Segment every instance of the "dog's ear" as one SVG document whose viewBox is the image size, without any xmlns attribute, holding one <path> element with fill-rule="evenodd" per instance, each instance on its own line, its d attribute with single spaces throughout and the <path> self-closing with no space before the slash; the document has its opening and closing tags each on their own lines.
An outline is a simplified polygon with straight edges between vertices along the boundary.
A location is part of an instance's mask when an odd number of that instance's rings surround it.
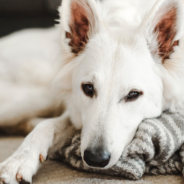
<svg viewBox="0 0 184 184">
<path fill-rule="evenodd" d="M 62 5 L 61 22 L 64 34 L 65 39 L 67 39 L 67 44 L 68 44 L 70 48 L 72 53 L 77 54 L 78 54 L 82 51 L 83 51 L 90 37 L 96 32 L 98 25 L 98 17 L 96 8 L 96 4 L 95 0 L 63 0 Z"/>
<path fill-rule="evenodd" d="M 171 55 L 174 51 L 173 47 L 179 44 L 179 40 L 181 37 L 182 31 L 184 31 L 182 21 L 183 23 L 182 17 L 183 19 L 183 4 L 182 0 L 159 0 L 155 5 L 151 12 L 151 13 L 146 22 L 145 26 L 146 34 L 146 38 L 152 54 L 154 57 L 161 58 L 163 64 L 165 60 L 170 58 L 170 53 Z"/>
</svg>

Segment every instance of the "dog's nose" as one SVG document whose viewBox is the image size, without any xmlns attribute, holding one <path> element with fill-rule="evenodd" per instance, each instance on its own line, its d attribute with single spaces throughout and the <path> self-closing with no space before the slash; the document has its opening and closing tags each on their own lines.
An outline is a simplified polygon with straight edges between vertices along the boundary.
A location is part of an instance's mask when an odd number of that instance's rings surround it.
<svg viewBox="0 0 184 184">
<path fill-rule="evenodd" d="M 111 154 L 108 152 L 102 149 L 99 149 L 95 151 L 93 149 L 93 151 L 88 149 L 84 151 L 84 159 L 86 163 L 90 166 L 94 167 L 98 167 L 102 168 L 108 165 L 108 162 L 109 164 Z"/>
</svg>

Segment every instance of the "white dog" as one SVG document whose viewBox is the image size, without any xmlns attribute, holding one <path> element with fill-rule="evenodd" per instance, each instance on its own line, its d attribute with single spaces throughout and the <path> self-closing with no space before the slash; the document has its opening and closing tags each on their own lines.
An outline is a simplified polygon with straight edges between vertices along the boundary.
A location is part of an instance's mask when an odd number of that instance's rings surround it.
<svg viewBox="0 0 184 184">
<path fill-rule="evenodd" d="M 2 183 L 11 184 L 16 184 L 20 182 L 31 183 L 32 177 L 36 172 L 41 162 L 44 162 L 47 156 L 52 154 L 72 137 L 76 129 L 82 129 L 81 146 L 82 157 L 86 164 L 91 167 L 109 168 L 117 162 L 123 150 L 132 139 L 138 126 L 143 119 L 156 117 L 160 115 L 163 111 L 168 109 L 173 112 L 178 111 L 182 111 L 184 104 L 184 59 L 184 30 L 183 19 L 184 17 L 183 0 L 152 0 L 151 2 L 146 0 L 104 0 L 100 1 L 90 0 L 63 0 L 61 12 L 60 31 L 60 56 L 58 60 L 61 64 L 60 70 L 52 85 L 53 95 L 64 102 L 66 106 L 65 112 L 59 117 L 47 120 L 41 123 L 29 134 L 20 147 L 13 155 L 0 165 L 0 179 Z"/>
</svg>

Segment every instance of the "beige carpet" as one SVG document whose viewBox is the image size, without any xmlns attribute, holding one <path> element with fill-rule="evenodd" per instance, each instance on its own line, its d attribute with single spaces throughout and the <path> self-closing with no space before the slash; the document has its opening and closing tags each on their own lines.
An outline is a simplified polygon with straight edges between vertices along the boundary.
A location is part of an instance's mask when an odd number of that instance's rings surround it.
<svg viewBox="0 0 184 184">
<path fill-rule="evenodd" d="M 117 177 L 113 177 L 102 175 L 88 173 L 76 170 L 71 167 L 67 164 L 66 164 L 59 162 L 47 161 L 40 169 L 38 173 L 34 178 L 33 180 L 33 184 L 184 184 L 184 178 L 181 176 L 144 176 L 142 180 L 136 181 L 132 181 L 122 179 L 124 178 Z M 0 162 L 1 162 L 13 153 L 16 149 L 21 143 L 23 139 L 24 138 L 0 138 Z"/>
</svg>

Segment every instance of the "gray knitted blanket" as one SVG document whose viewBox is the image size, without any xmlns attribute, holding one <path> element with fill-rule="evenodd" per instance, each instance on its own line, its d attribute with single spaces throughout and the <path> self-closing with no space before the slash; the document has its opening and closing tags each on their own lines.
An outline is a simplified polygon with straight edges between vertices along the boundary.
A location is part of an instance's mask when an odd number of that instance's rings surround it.
<svg viewBox="0 0 184 184">
<path fill-rule="evenodd" d="M 177 114 L 171 114 L 168 112 L 164 112 L 161 117 L 154 119 L 149 119 L 145 120 L 141 123 L 133 140 L 125 149 L 122 154 L 118 162 L 111 168 L 107 170 L 96 169 L 92 169 L 86 166 L 83 162 L 81 158 L 80 151 L 80 133 L 77 133 L 74 137 L 70 145 L 62 148 L 54 155 L 58 158 L 63 159 L 69 163 L 74 167 L 91 172 L 101 173 L 103 174 L 121 176 L 131 179 L 137 180 L 141 178 L 145 174 L 157 175 L 160 174 L 164 175 L 169 174 L 184 174 L 184 116 Z"/>
</svg>

